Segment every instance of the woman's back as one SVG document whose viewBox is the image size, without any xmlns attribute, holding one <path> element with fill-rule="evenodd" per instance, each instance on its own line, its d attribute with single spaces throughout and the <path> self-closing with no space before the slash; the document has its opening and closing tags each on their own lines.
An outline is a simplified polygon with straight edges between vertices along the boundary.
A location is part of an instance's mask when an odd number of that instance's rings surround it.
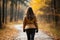
<svg viewBox="0 0 60 40">
<path fill-rule="evenodd" d="M 26 16 L 25 22 L 26 20 L 26 25 L 25 29 L 36 28 L 34 24 L 34 23 L 36 19 L 34 18 L 31 20 L 29 20 Z"/>
<path fill-rule="evenodd" d="M 25 32 L 26 31 L 28 40 L 34 40 L 35 31 L 38 32 L 38 26 L 37 26 L 37 21 L 36 21 L 36 18 L 31 7 L 30 6 L 25 17 L 24 17 L 24 21 L 23 21 L 23 31 Z M 36 30 L 37 30 L 37 31 Z"/>
</svg>

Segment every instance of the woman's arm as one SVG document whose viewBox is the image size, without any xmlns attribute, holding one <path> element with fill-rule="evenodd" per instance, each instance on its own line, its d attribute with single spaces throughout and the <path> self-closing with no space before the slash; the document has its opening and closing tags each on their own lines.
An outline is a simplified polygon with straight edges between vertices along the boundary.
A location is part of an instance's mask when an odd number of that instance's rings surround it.
<svg viewBox="0 0 60 40">
<path fill-rule="evenodd" d="M 26 20 L 26 16 L 23 21 L 23 31 L 25 32 Z"/>
<path fill-rule="evenodd" d="M 37 19 L 35 17 L 34 24 L 35 26 L 37 31 L 35 32 L 38 32 L 38 28 Z"/>
<path fill-rule="evenodd" d="M 35 17 L 34 23 L 36 28 L 38 29 L 37 21 Z"/>
</svg>

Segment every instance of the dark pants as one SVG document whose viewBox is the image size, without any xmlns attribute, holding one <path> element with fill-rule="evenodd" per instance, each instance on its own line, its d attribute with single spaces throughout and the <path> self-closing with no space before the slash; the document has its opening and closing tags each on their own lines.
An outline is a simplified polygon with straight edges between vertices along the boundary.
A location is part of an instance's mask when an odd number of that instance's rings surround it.
<svg viewBox="0 0 60 40">
<path fill-rule="evenodd" d="M 35 29 L 26 29 L 27 39 L 30 40 L 34 40 L 35 33 Z"/>
</svg>

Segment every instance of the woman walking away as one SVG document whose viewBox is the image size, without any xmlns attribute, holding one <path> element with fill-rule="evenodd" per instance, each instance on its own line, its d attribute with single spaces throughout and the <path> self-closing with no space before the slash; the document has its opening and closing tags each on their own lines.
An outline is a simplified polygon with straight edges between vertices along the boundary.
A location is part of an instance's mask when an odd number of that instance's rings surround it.
<svg viewBox="0 0 60 40">
<path fill-rule="evenodd" d="M 26 16 L 24 17 L 23 24 L 23 32 L 26 32 L 27 36 L 27 39 L 30 40 L 34 40 L 35 32 L 37 33 L 38 32 L 38 28 L 37 23 L 36 16 L 35 16 L 31 7 L 29 7 L 26 13 Z"/>
</svg>

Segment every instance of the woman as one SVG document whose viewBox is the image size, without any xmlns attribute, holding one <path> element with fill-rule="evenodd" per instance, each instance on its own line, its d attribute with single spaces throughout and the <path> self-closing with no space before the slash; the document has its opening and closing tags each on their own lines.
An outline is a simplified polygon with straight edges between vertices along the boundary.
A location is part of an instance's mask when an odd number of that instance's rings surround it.
<svg viewBox="0 0 60 40">
<path fill-rule="evenodd" d="M 23 27 L 23 32 L 26 32 L 27 34 L 27 36 L 28 40 L 34 40 L 35 32 L 38 32 L 38 28 L 37 23 L 36 16 L 35 16 L 31 7 L 29 7 L 27 11 L 25 18 L 24 16 Z"/>
</svg>

